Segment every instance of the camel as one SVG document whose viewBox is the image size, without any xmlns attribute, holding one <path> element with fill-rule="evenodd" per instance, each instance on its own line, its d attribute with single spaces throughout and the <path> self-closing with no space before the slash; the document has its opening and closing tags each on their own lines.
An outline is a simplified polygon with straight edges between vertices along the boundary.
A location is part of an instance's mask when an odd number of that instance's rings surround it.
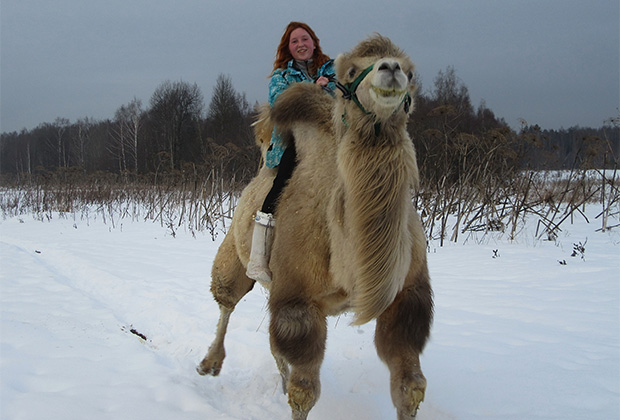
<svg viewBox="0 0 620 420">
<path fill-rule="evenodd" d="M 347 311 L 355 314 L 353 324 L 363 324 L 376 319 L 375 344 L 379 356 L 389 369 L 391 395 L 399 420 L 413 419 L 425 395 L 426 381 L 418 360 L 429 336 L 433 314 L 433 301 L 427 264 L 425 235 L 419 217 L 412 204 L 412 189 L 417 188 L 418 174 L 415 151 L 406 131 L 406 124 L 415 88 L 412 61 L 386 37 L 376 34 L 359 43 L 351 52 L 339 55 L 335 61 L 337 77 L 344 94 L 334 99 L 314 84 L 300 83 L 291 86 L 279 96 L 271 109 L 264 106 L 254 132 L 258 143 L 265 154 L 274 123 L 286 138 L 294 139 L 298 164 L 278 203 L 270 267 L 272 274 L 268 297 L 270 346 L 295 420 L 304 420 L 320 396 L 319 372 L 325 352 L 327 328 L 326 318 Z M 196 370 L 202 375 L 219 375 L 225 355 L 224 339 L 230 315 L 241 298 L 253 288 L 254 281 L 244 275 L 249 257 L 254 214 L 260 207 L 276 173 L 264 165 L 242 193 L 229 230 L 220 247 L 213 264 L 211 290 L 221 312 L 214 341 Z"/>
</svg>

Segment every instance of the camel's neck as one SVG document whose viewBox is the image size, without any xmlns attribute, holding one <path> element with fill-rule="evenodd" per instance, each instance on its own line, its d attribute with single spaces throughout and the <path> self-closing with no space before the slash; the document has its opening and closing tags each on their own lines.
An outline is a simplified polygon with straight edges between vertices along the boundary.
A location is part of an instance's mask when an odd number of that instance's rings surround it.
<svg viewBox="0 0 620 420">
<path fill-rule="evenodd" d="M 402 286 L 410 263 L 412 239 L 408 229 L 409 218 L 412 214 L 411 189 L 417 175 L 417 168 L 414 151 L 409 138 L 403 130 L 384 131 L 377 136 L 362 138 L 350 129 L 341 140 L 338 153 L 338 168 L 343 181 L 345 218 L 348 222 L 351 239 L 356 246 L 352 269 L 356 270 L 356 294 L 353 304 L 358 316 L 357 321 L 363 323 L 377 316 L 391 303 Z M 399 137 L 384 138 L 391 134 Z"/>
<path fill-rule="evenodd" d="M 409 115 L 404 110 L 402 104 L 395 110 L 390 110 L 386 111 L 381 114 L 369 113 L 358 109 L 356 105 L 349 101 L 343 100 L 339 100 L 334 104 L 333 123 L 337 138 L 341 139 L 345 137 L 352 139 L 357 143 L 363 143 L 370 146 L 375 145 L 383 145 L 387 146 L 392 145 L 398 146 L 402 141 L 411 141 L 405 131 L 406 123 Z"/>
</svg>

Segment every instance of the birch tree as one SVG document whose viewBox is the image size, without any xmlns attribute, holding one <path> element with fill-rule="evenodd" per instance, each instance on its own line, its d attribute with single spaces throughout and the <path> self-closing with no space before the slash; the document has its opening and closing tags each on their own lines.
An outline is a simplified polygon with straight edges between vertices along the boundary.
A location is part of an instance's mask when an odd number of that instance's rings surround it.
<svg viewBox="0 0 620 420">
<path fill-rule="evenodd" d="M 114 154 L 119 162 L 119 166 L 122 171 L 127 170 L 131 166 L 134 173 L 137 174 L 139 170 L 139 141 L 144 118 L 144 113 L 141 100 L 135 98 L 126 105 L 124 105 L 117 109 L 113 123 L 112 136 L 114 140 L 111 152 Z"/>
</svg>

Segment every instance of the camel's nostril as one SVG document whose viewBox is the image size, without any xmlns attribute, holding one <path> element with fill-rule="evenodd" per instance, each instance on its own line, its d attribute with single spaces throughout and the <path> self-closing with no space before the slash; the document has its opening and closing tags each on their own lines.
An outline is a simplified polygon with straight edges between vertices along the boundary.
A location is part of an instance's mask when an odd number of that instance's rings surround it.
<svg viewBox="0 0 620 420">
<path fill-rule="evenodd" d="M 378 70 L 381 71 L 390 71 L 388 72 L 394 73 L 401 69 L 400 65 L 398 62 L 394 61 L 385 61 L 379 66 Z"/>
</svg>

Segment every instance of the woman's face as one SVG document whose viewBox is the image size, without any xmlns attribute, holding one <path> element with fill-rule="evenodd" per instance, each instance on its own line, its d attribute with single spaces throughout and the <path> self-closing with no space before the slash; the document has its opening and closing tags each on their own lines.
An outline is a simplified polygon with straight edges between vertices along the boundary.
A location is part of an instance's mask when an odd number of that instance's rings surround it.
<svg viewBox="0 0 620 420">
<path fill-rule="evenodd" d="M 315 48 L 313 40 L 309 33 L 304 28 L 297 28 L 290 33 L 288 48 L 294 59 L 302 61 L 306 61 L 312 58 Z"/>
</svg>

